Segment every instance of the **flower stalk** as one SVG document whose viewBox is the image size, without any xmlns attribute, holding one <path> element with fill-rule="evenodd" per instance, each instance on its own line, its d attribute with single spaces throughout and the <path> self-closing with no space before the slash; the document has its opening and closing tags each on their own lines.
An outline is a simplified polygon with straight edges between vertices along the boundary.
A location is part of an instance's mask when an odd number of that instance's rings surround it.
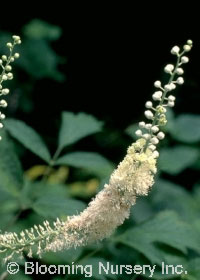
<svg viewBox="0 0 200 280">
<path fill-rule="evenodd" d="M 167 123 L 166 115 L 167 107 L 173 107 L 175 103 L 175 98 L 172 94 L 167 97 L 168 93 L 175 89 L 177 84 L 183 84 L 184 80 L 181 76 L 183 73 L 182 64 L 186 63 L 190 60 L 184 54 L 190 50 L 193 42 L 189 39 L 180 54 L 180 48 L 176 46 L 172 48 L 171 53 L 177 56 L 177 61 L 175 65 L 169 64 L 163 70 L 170 75 L 168 83 L 162 87 L 161 81 L 157 81 L 153 84 L 158 89 L 152 96 L 154 102 L 160 101 L 154 109 L 152 101 L 147 101 L 145 106 L 148 110 L 145 111 L 146 118 L 152 122 L 147 123 L 143 122 L 138 123 L 140 128 L 135 132 L 139 139 L 128 148 L 126 156 L 110 176 L 110 180 L 89 204 L 87 208 L 82 212 L 79 215 L 68 217 L 66 221 L 61 221 L 58 219 L 51 226 L 47 220 L 41 225 L 35 226 L 29 230 L 22 231 L 18 236 L 16 233 L 8 233 L 0 234 L 0 248 L 1 252 L 6 254 L 5 261 L 9 260 L 16 254 L 22 256 L 25 249 L 30 258 L 33 252 L 33 248 L 36 247 L 36 254 L 40 256 L 43 252 L 52 251 L 56 251 L 73 247 L 82 246 L 95 241 L 103 239 L 111 235 L 116 228 L 120 225 L 129 217 L 131 206 L 135 204 L 138 196 L 144 196 L 148 194 L 154 182 L 154 176 L 157 171 L 156 165 L 159 154 L 156 147 L 160 140 L 164 139 L 165 135 L 159 128 Z"/>
<path fill-rule="evenodd" d="M 0 98 L 3 96 L 6 96 L 11 91 L 7 88 L 3 88 L 3 83 L 8 80 L 12 80 L 13 78 L 13 76 L 11 64 L 12 63 L 17 59 L 19 58 L 19 53 L 14 53 L 14 50 L 15 46 L 21 44 L 21 40 L 19 36 L 15 35 L 12 36 L 13 41 L 12 43 L 10 42 L 7 43 L 7 46 L 9 50 L 9 54 L 8 58 L 7 55 L 2 55 L 1 59 L 0 60 L 0 67 L 2 68 L 2 72 L 0 75 Z M 1 121 L 5 119 L 6 116 L 0 110 L 0 129 L 3 128 L 3 125 Z M 0 103 L 0 107 L 5 108 L 7 107 L 7 103 L 5 99 L 0 99 Z M 0 140 L 2 139 L 0 135 Z"/>
</svg>

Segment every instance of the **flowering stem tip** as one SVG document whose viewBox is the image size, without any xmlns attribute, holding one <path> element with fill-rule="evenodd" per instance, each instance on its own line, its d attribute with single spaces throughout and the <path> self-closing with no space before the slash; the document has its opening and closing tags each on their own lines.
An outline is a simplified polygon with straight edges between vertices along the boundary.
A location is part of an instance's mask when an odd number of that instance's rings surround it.
<svg viewBox="0 0 200 280">
<path fill-rule="evenodd" d="M 19 58 L 19 53 L 14 53 L 14 47 L 17 45 L 21 44 L 21 40 L 19 36 L 13 35 L 12 37 L 13 41 L 12 42 L 8 42 L 6 45 L 9 50 L 9 55 L 2 55 L 0 59 L 0 66 L 2 69 L 0 76 L 0 107 L 6 108 L 7 106 L 7 102 L 5 99 L 1 99 L 3 97 L 9 94 L 10 90 L 8 88 L 4 88 L 3 85 L 4 82 L 8 80 L 12 80 L 13 78 L 12 68 L 11 64 L 17 59 Z M 5 114 L 4 114 L 0 111 L 0 128 L 3 128 L 3 123 L 2 125 L 1 121 L 5 119 Z M 0 139 L 1 141 L 1 137 L 0 135 Z"/>
<path fill-rule="evenodd" d="M 171 53 L 176 56 L 176 63 L 166 65 L 164 70 L 169 76 L 168 84 L 162 85 L 161 81 L 156 81 L 154 85 L 156 89 L 152 96 L 153 101 L 147 101 L 145 105 L 146 108 L 145 115 L 147 122 L 141 121 L 139 124 L 139 129 L 135 132 L 139 139 L 129 147 L 126 156 L 111 175 L 108 184 L 105 184 L 104 189 L 96 195 L 95 199 L 91 201 L 86 209 L 79 215 L 68 217 L 66 221 L 61 221 L 58 219 L 51 226 L 47 220 L 41 225 L 32 227 L 30 230 L 25 230 L 18 235 L 15 233 L 8 233 L 0 234 L 0 250 L 7 254 L 6 261 L 13 257 L 14 253 L 22 255 L 23 251 L 27 250 L 29 258 L 32 254 L 32 248 L 36 246 L 38 255 L 46 251 L 56 251 L 73 247 L 82 246 L 109 236 L 120 225 L 129 217 L 131 206 L 135 204 L 137 197 L 147 195 L 154 182 L 154 176 L 157 171 L 156 165 L 159 154 L 157 150 L 157 146 L 161 140 L 165 138 L 165 134 L 161 131 L 161 127 L 167 124 L 166 112 L 168 107 L 173 107 L 175 103 L 175 96 L 170 93 L 178 86 L 184 83 L 182 75 L 184 73 L 182 66 L 190 60 L 184 54 L 192 49 L 192 41 L 188 40 L 182 51 L 176 46 L 172 48 Z M 10 54 L 9 58 L 5 57 L 1 63 L 3 70 L 1 77 L 1 83 L 8 78 L 7 70 L 10 63 L 16 55 L 13 56 L 12 52 L 14 45 L 10 43 L 8 46 L 10 50 Z M 20 42 L 19 38 L 15 35 L 14 42 Z M 6 89 L 1 89 L 1 95 L 4 95 Z M 4 108 L 6 103 L 4 101 L 1 103 Z M 1 114 L 1 119 L 5 118 L 5 116 Z M 2 65 L 4 60 L 7 65 Z"/>
</svg>

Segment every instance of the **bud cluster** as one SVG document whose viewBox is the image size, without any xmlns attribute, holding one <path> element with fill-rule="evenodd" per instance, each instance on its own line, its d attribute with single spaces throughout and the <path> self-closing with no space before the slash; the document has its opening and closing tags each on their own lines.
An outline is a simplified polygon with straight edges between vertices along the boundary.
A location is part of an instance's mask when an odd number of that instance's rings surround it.
<svg viewBox="0 0 200 280">
<path fill-rule="evenodd" d="M 0 58 L 0 67 L 2 68 L 2 72 L 0 75 L 0 98 L 1 98 L 9 94 L 9 89 L 5 87 L 4 89 L 3 84 L 3 83 L 8 80 L 12 80 L 13 78 L 12 68 L 11 63 L 15 61 L 15 59 L 18 59 L 19 57 L 19 53 L 14 53 L 14 49 L 15 45 L 17 45 L 21 44 L 21 40 L 19 36 L 15 35 L 12 36 L 13 42 L 9 42 L 5 45 L 8 47 L 9 51 L 9 55 L 2 55 Z M 7 103 L 5 99 L 0 99 L 0 103 L 0 107 L 5 108 L 7 107 Z M 0 111 L 0 127 L 1 129 L 3 127 L 3 123 L 2 125 L 1 121 L 5 119 L 5 114 L 4 114 Z M 0 139 L 1 141 L 1 137 L 0 135 Z"/>
<path fill-rule="evenodd" d="M 171 53 L 177 57 L 177 61 L 175 65 L 171 64 L 167 64 L 164 68 L 164 72 L 170 75 L 168 83 L 162 86 L 161 81 L 155 81 L 154 86 L 157 90 L 153 93 L 152 98 L 154 102 L 160 102 L 154 106 L 152 101 L 147 101 L 145 105 L 147 109 L 144 113 L 145 117 L 148 119 L 148 123 L 142 122 L 139 123 L 139 128 L 136 132 L 137 136 L 146 140 L 145 151 L 147 148 L 152 151 L 155 158 L 157 158 L 159 155 L 158 151 L 156 151 L 156 146 L 160 140 L 164 139 L 165 135 L 164 133 L 160 131 L 160 127 L 166 125 L 167 121 L 166 117 L 167 107 L 174 107 L 175 103 L 175 96 L 170 94 L 168 97 L 167 94 L 176 88 L 176 85 L 181 85 L 185 82 L 182 76 L 184 72 L 182 65 L 188 62 L 189 58 L 184 54 L 190 51 L 192 47 L 192 41 L 188 39 L 187 43 L 183 47 L 182 52 L 179 47 L 175 46 L 171 49 Z"/>
</svg>

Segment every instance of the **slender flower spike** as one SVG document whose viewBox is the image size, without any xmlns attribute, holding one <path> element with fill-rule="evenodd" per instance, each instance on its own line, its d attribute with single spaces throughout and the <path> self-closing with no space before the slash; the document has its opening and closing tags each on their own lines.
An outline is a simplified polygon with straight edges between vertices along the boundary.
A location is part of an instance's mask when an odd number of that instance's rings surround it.
<svg viewBox="0 0 200 280">
<path fill-rule="evenodd" d="M 13 78 L 12 70 L 12 66 L 10 65 L 13 61 L 19 57 L 19 54 L 17 53 L 13 54 L 14 49 L 15 45 L 20 44 L 21 42 L 21 40 L 19 36 L 14 35 L 12 38 L 13 38 L 13 42 L 9 42 L 5 45 L 8 47 L 9 51 L 9 55 L 2 55 L 0 61 L 0 67 L 2 68 L 2 72 L 0 75 L 0 96 L 9 94 L 9 89 L 7 88 L 3 88 L 3 83 L 8 80 L 12 80 Z M 2 101 L 0 98 L 0 107 L 5 108 L 7 107 L 7 103 L 6 100 L 2 99 Z M 4 120 L 5 119 L 5 115 L 0 112 L 0 120 Z M 0 128 L 4 127 L 3 126 L 1 122 L 0 123 Z M 0 140 L 2 139 L 0 136 Z"/>
<path fill-rule="evenodd" d="M 112 234 L 115 229 L 125 221 L 129 217 L 131 206 L 135 204 L 138 196 L 144 196 L 148 194 L 154 182 L 154 176 L 157 171 L 156 164 L 160 153 L 156 150 L 160 140 L 164 139 L 165 135 L 160 129 L 167 123 L 166 114 L 167 108 L 175 105 L 175 97 L 168 94 L 170 85 L 170 92 L 175 88 L 171 85 L 178 84 L 183 84 L 183 77 L 177 77 L 178 73 L 177 70 L 185 59 L 183 55 L 190 50 L 188 47 L 184 47 L 181 53 L 180 47 L 174 46 L 170 52 L 178 58 L 175 64 L 166 68 L 170 76 L 168 82 L 162 87 L 159 81 L 154 82 L 154 86 L 161 89 L 153 94 L 153 100 L 157 102 L 155 107 L 152 101 L 148 101 L 145 106 L 152 109 L 144 111 L 146 118 L 150 120 L 148 123 L 142 122 L 138 123 L 140 128 L 135 132 L 139 139 L 130 146 L 125 157 L 111 175 L 109 181 L 90 203 L 86 209 L 78 215 L 69 217 L 64 221 L 56 220 L 51 226 L 47 220 L 40 226 L 33 226 L 30 230 L 26 230 L 20 234 L 12 233 L 8 233 L 0 234 L 0 252 L 4 252 L 7 261 L 17 254 L 23 255 L 25 248 L 30 258 L 32 255 L 32 248 L 34 245 L 34 250 L 40 257 L 42 253 L 49 251 L 57 251 L 85 245 L 89 243 L 104 239 Z M 14 42 L 17 44 L 21 42 L 19 36 L 13 36 Z M 186 44 L 192 48 L 192 41 L 188 40 Z M 2 61 L 10 61 L 9 57 L 2 57 Z M 3 75 L 6 75 L 5 70 L 1 76 L 1 84 L 3 80 Z M 0 112 L 0 118 L 4 119 L 5 115 Z M 3 100 L 0 104 L 5 104 Z M 3 90 L 1 87 L 1 96 Z M 9 43 L 8 47 L 11 47 Z M 153 114 L 151 110 L 154 110 Z"/>
</svg>

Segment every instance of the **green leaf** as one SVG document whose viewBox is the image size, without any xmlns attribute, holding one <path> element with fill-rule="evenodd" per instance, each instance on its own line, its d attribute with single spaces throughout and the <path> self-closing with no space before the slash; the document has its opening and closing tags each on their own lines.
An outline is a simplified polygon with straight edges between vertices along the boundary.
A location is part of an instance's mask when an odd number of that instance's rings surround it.
<svg viewBox="0 0 200 280">
<path fill-rule="evenodd" d="M 34 203 L 32 207 L 35 212 L 45 217 L 46 218 L 53 218 L 60 217 L 68 215 L 74 215 L 81 211 L 85 208 L 85 203 L 82 203 L 84 202 L 73 199 L 67 198 L 57 195 L 52 196 L 47 194 L 46 196 L 40 198 Z"/>
<path fill-rule="evenodd" d="M 198 257 L 191 259 L 188 263 L 187 267 L 187 271 L 188 273 L 186 277 L 184 278 L 187 280 L 199 280 L 200 278 L 200 258 Z"/>
<path fill-rule="evenodd" d="M 38 19 L 34 19 L 26 25 L 25 26 L 23 31 L 26 36 L 31 38 L 38 39 L 43 39 L 56 40 L 60 38 L 62 31 L 60 27 L 58 26 L 52 25 L 44 21 Z"/>
<path fill-rule="evenodd" d="M 16 139 L 28 149 L 45 161 L 49 164 L 51 157 L 47 147 L 46 146 L 42 139 L 32 128 L 21 121 L 13 119 L 7 119 L 5 122 L 6 128 L 12 136 Z"/>
<path fill-rule="evenodd" d="M 64 250 L 56 252 L 49 252 L 44 254 L 42 258 L 44 262 L 51 263 L 55 265 L 63 264 L 72 264 L 72 262 L 76 262 L 81 255 L 83 251 L 83 248 L 79 247 L 75 248 L 73 248 L 66 250 Z"/>
<path fill-rule="evenodd" d="M 198 200 L 197 199 L 197 195 L 194 197 L 186 190 L 182 187 L 169 181 L 159 179 L 159 180 L 156 181 L 155 186 L 152 191 L 151 200 L 155 210 L 164 210 L 168 209 L 176 211 L 182 218 L 188 222 L 190 222 L 200 218 L 200 205 Z"/>
<path fill-rule="evenodd" d="M 84 113 L 80 113 L 76 115 L 74 113 L 70 112 L 63 112 L 62 115 L 62 119 L 61 128 L 59 134 L 59 148 L 61 149 L 68 145 L 72 144 L 83 138 L 87 136 L 95 133 L 101 131 L 102 127 L 102 123 L 92 116 Z"/>
<path fill-rule="evenodd" d="M 123 234 L 117 238 L 118 241 L 131 247 L 137 250 L 145 255 L 149 260 L 160 264 L 162 260 L 162 255 L 159 257 L 157 249 L 154 243 L 157 242 L 165 244 L 174 248 L 186 254 L 188 247 L 200 253 L 200 238 L 198 232 L 188 224 L 182 221 L 175 212 L 171 211 L 165 211 L 160 213 L 152 219 L 138 226 L 128 230 Z"/>
<path fill-rule="evenodd" d="M 67 165 L 72 166 L 78 168 L 83 168 L 93 172 L 96 174 L 105 176 L 109 174 L 113 171 L 113 165 L 105 158 L 99 154 L 98 153 L 88 152 L 74 152 L 65 155 L 61 157 L 56 161 L 56 165 Z"/>
<path fill-rule="evenodd" d="M 159 166 L 161 170 L 167 173 L 174 175 L 178 174 L 184 170 L 185 169 L 189 167 L 196 162 L 199 156 L 199 152 L 198 149 L 192 147 L 184 146 L 180 145 L 179 147 L 178 145 L 172 148 L 163 148 L 161 151 L 159 159 Z"/>
<path fill-rule="evenodd" d="M 125 133 L 135 140 L 138 139 L 138 138 L 135 133 L 138 128 L 139 130 L 138 125 L 138 123 L 134 123 L 136 124 L 133 124 L 129 126 L 125 129 Z"/>
<path fill-rule="evenodd" d="M 171 133 L 173 137 L 177 140 L 188 143 L 194 143 L 200 141 L 200 117 L 199 115 L 185 114 L 177 117 L 175 121 L 173 126 L 171 128 Z"/>
<path fill-rule="evenodd" d="M 19 190 L 22 188 L 23 182 L 23 173 L 20 162 L 19 161 L 17 157 L 10 139 L 9 139 L 5 133 L 2 133 L 2 139 L 0 145 L 0 189 L 1 189 L 6 192 L 15 196 L 19 194 Z"/>
<path fill-rule="evenodd" d="M 19 61 L 17 62 L 20 67 L 27 72 L 29 76 L 31 76 L 35 79 L 37 79 L 50 78 L 60 82 L 64 80 L 65 78 L 63 74 L 58 69 L 58 65 L 63 61 L 53 50 L 49 44 L 48 41 L 40 39 L 27 39 L 23 41 L 23 45 L 21 46 L 22 50 L 23 56 L 21 56 Z"/>
</svg>

